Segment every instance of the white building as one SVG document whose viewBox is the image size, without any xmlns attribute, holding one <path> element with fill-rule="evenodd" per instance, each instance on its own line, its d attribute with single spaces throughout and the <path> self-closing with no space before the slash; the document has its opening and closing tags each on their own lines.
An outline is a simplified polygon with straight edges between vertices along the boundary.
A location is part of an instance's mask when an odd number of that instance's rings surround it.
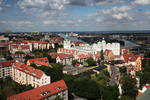
<svg viewBox="0 0 150 100">
<path fill-rule="evenodd" d="M 84 46 L 77 46 L 71 45 L 71 43 L 69 39 L 68 40 L 68 35 L 66 35 L 66 39 L 64 41 L 64 48 L 67 49 L 78 50 L 80 54 L 85 53 L 90 53 L 95 54 L 99 51 L 103 50 L 103 53 L 106 49 L 111 50 L 112 50 L 113 54 L 116 55 L 120 55 L 120 43 L 106 43 L 106 42 L 103 37 L 103 40 L 98 42 L 99 43 L 95 43 L 91 45 L 88 44 Z"/>
<path fill-rule="evenodd" d="M 17 82 L 21 84 L 30 85 L 31 83 L 31 86 L 36 88 L 41 86 L 46 85 L 51 83 L 50 76 L 48 76 L 42 71 L 38 69 L 33 69 L 35 68 L 31 67 L 19 62 L 17 62 L 13 65 L 12 72 L 12 79 Z"/>
<path fill-rule="evenodd" d="M 11 78 L 12 74 L 12 66 L 14 62 L 15 64 L 15 61 L 8 61 L 4 62 L 0 62 L 0 78 L 7 78 L 5 77 L 10 76 Z"/>
</svg>

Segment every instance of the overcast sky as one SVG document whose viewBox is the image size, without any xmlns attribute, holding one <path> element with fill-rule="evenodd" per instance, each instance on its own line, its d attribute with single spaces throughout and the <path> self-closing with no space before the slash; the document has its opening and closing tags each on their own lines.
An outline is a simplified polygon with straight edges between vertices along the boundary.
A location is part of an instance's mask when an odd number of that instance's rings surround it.
<svg viewBox="0 0 150 100">
<path fill-rule="evenodd" d="M 150 0 L 0 0 L 0 31 L 5 31 L 10 30 L 14 32 L 21 31 L 29 31 L 27 32 L 34 31 L 101 31 L 122 30 L 149 30 L 150 28 Z"/>
</svg>

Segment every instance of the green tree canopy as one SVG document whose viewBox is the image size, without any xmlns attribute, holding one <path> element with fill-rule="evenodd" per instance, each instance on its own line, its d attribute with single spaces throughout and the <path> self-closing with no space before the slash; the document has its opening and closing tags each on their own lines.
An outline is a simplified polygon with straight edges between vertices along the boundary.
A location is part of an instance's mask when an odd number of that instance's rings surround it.
<svg viewBox="0 0 150 100">
<path fill-rule="evenodd" d="M 95 62 L 93 58 L 89 58 L 85 61 L 88 63 L 88 66 L 95 66 L 96 64 L 96 60 Z"/>
<path fill-rule="evenodd" d="M 93 80 L 89 79 L 91 78 L 85 77 L 80 77 L 82 78 L 75 79 L 74 83 L 73 84 L 73 91 L 75 94 L 75 95 L 86 98 L 91 99 L 96 99 L 100 98 L 101 95 L 100 92 L 98 84 Z"/>
<path fill-rule="evenodd" d="M 117 100 L 119 95 L 119 90 L 117 85 L 113 86 L 109 86 L 104 89 L 103 92 L 102 96 L 103 100 Z"/>
<path fill-rule="evenodd" d="M 137 93 L 136 81 L 137 80 L 133 78 L 129 75 L 124 75 L 122 79 L 121 78 L 122 84 L 123 95 L 129 96 L 129 97 L 134 99 L 136 97 Z"/>
<path fill-rule="evenodd" d="M 73 60 L 72 63 L 73 67 L 74 66 L 78 63 L 78 60 Z"/>
</svg>

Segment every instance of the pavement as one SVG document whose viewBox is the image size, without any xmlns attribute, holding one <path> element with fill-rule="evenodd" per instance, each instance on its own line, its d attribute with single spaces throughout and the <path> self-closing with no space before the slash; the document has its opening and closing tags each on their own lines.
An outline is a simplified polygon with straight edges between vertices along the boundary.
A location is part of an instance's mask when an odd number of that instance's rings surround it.
<svg viewBox="0 0 150 100">
<path fill-rule="evenodd" d="M 120 75 L 119 69 L 116 67 L 112 65 L 111 66 L 111 72 L 112 72 L 110 76 L 110 80 L 109 85 L 113 86 L 114 85 L 118 83 L 119 83 Z"/>
</svg>

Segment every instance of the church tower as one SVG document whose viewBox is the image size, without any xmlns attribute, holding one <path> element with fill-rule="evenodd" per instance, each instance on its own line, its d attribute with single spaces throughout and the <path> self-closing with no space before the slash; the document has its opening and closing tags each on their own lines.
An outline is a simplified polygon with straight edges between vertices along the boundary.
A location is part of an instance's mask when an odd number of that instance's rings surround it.
<svg viewBox="0 0 150 100">
<path fill-rule="evenodd" d="M 66 49 L 70 49 L 71 47 L 71 43 L 69 39 L 68 34 L 66 34 L 65 36 L 64 45 L 65 50 Z"/>
</svg>

